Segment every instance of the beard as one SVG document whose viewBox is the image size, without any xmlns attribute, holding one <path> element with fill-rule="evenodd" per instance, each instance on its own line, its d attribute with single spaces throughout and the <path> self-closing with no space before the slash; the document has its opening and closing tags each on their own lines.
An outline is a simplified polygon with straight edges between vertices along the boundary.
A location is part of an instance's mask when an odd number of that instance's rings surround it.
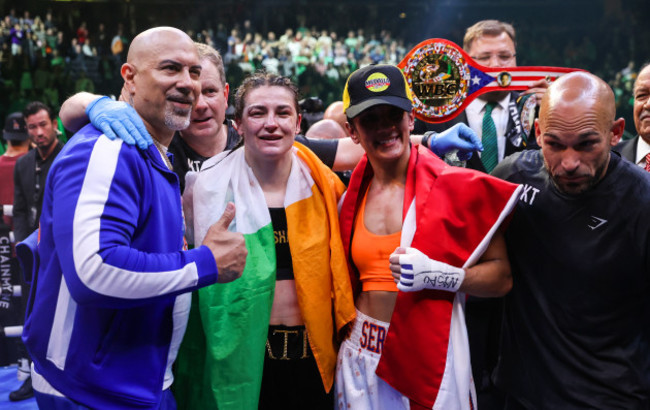
<svg viewBox="0 0 650 410">
<path fill-rule="evenodd" d="M 191 109 L 180 109 L 170 104 L 165 106 L 164 120 L 165 126 L 170 129 L 176 131 L 182 130 L 188 127 L 190 123 Z"/>
<path fill-rule="evenodd" d="M 35 143 L 36 147 L 41 151 L 48 151 L 55 143 L 57 139 L 55 135 L 53 138 L 42 141 Z"/>
<path fill-rule="evenodd" d="M 565 172 L 553 173 L 545 159 L 544 162 L 546 169 L 549 174 L 554 185 L 559 191 L 567 195 L 574 196 L 582 194 L 592 189 L 601 181 L 605 174 L 609 161 L 609 154 L 604 162 L 595 169 L 594 175 L 579 173 L 580 172 L 569 173 Z M 586 179 L 579 183 L 573 183 L 561 180 L 562 178 L 567 176 L 576 177 L 583 177 Z"/>
<path fill-rule="evenodd" d="M 579 195 L 589 190 L 595 186 L 599 180 L 599 179 L 593 176 L 589 176 L 585 181 L 578 184 L 567 183 L 560 180 L 558 176 L 551 174 L 552 181 L 558 190 L 567 195 L 576 196 L 574 195 Z"/>
</svg>

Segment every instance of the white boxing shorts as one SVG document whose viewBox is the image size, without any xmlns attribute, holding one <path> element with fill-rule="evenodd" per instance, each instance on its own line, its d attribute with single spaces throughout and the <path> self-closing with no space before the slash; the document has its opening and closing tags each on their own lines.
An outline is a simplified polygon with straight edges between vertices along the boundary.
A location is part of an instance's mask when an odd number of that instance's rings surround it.
<svg viewBox="0 0 650 410">
<path fill-rule="evenodd" d="M 409 400 L 376 375 L 375 373 L 381 354 L 386 336 L 388 331 L 389 323 L 372 318 L 358 311 L 350 336 L 341 345 L 338 355 L 335 380 L 335 408 L 343 410 L 353 409 L 394 410 L 410 410 Z"/>
</svg>

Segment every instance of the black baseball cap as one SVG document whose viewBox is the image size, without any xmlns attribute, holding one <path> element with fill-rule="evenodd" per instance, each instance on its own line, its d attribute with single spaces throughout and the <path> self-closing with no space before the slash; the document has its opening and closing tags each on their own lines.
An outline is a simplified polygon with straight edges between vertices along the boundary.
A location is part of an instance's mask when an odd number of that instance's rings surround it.
<svg viewBox="0 0 650 410">
<path fill-rule="evenodd" d="M 28 136 L 26 128 L 26 124 L 22 112 L 16 112 L 9 114 L 6 118 L 3 133 L 4 140 L 20 141 L 24 141 L 28 139 Z"/>
<path fill-rule="evenodd" d="M 401 70 L 394 65 L 380 64 L 373 64 L 357 70 L 348 77 L 343 95 L 344 112 L 348 118 L 354 118 L 362 112 L 376 105 L 386 104 L 394 106 L 408 112 L 412 110 L 412 96 L 405 77 Z"/>
</svg>

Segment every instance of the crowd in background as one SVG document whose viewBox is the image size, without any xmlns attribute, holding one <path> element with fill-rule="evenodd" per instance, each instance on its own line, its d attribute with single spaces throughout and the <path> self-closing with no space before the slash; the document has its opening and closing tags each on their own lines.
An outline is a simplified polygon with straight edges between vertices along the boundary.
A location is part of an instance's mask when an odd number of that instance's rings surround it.
<svg viewBox="0 0 650 410">
<path fill-rule="evenodd" d="M 65 98 L 75 92 L 84 91 L 103 93 L 115 93 L 121 82 L 119 75 L 119 68 L 125 58 L 126 38 L 121 36 L 121 27 L 114 33 L 109 34 L 104 24 L 99 24 L 95 27 L 88 27 L 86 22 L 81 22 L 75 33 L 67 33 L 53 16 L 52 12 L 47 12 L 43 18 L 37 15 L 32 18 L 31 14 L 28 10 L 18 17 L 13 9 L 0 23 L 0 77 L 2 89 L 0 100 L 0 116 L 17 111 L 21 111 L 29 101 L 38 100 L 58 110 Z"/>
<path fill-rule="evenodd" d="M 118 95 L 121 82 L 119 68 L 126 58 L 129 35 L 122 24 L 111 25 L 109 30 L 106 23 L 65 18 L 48 11 L 42 16 L 25 11 L 18 13 L 12 8 L 0 23 L 0 118 L 11 112 L 20 111 L 28 101 L 40 100 L 57 110 L 66 97 L 79 91 Z M 249 19 L 228 27 L 224 24 L 187 31 L 196 41 L 204 42 L 217 48 L 223 54 L 227 79 L 233 91 L 248 73 L 261 69 L 290 77 L 298 85 L 303 96 L 320 98 L 325 105 L 340 99 L 347 75 L 358 68 L 373 63 L 398 63 L 414 45 L 384 29 L 351 28 L 342 32 L 303 25 L 277 33 L 272 31 L 263 33 L 251 24 Z M 564 33 L 530 25 L 517 26 L 519 45 L 517 58 L 519 65 L 544 65 L 582 68 L 593 72 L 609 82 L 616 94 L 619 115 L 626 117 L 631 131 L 632 84 L 643 61 L 635 61 L 634 56 L 639 47 L 634 40 L 614 29 L 611 36 L 583 37 L 558 40 Z M 448 38 L 458 43 L 462 42 L 461 37 L 451 33 Z M 553 45 L 564 44 L 563 49 Z"/>
</svg>

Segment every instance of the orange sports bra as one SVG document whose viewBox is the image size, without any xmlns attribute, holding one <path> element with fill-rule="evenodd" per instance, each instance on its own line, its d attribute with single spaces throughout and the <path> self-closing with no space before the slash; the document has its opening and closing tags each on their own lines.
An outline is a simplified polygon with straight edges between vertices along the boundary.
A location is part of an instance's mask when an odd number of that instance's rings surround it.
<svg viewBox="0 0 650 410">
<path fill-rule="evenodd" d="M 355 222 L 354 235 L 352 239 L 351 250 L 351 256 L 354 264 L 358 269 L 363 291 L 398 291 L 397 287 L 391 274 L 389 266 L 389 257 L 400 244 L 401 231 L 396 232 L 388 235 L 377 235 L 369 232 L 365 226 L 364 219 L 367 191 L 362 200 Z"/>
</svg>

